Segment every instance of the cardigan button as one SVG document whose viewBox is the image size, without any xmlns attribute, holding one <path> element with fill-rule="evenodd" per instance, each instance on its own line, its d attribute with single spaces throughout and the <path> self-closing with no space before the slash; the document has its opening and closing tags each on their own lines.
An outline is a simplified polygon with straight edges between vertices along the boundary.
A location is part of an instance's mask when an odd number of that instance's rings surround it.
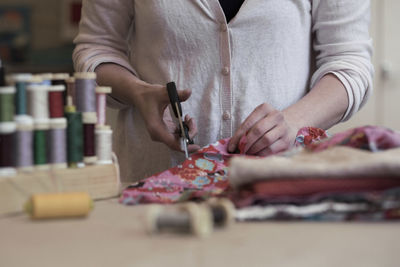
<svg viewBox="0 0 400 267">
<path fill-rule="evenodd" d="M 223 112 L 223 116 L 222 117 L 224 121 L 225 119 L 225 121 L 230 119 L 231 118 L 231 114 L 227 111 L 225 111 Z"/>
<path fill-rule="evenodd" d="M 225 23 L 221 23 L 220 28 L 220 29 L 222 32 L 226 32 L 227 30 L 228 29 L 226 24 Z"/>
<path fill-rule="evenodd" d="M 230 71 L 229 67 L 224 67 L 222 70 L 222 74 L 226 76 L 227 75 L 231 72 Z"/>
</svg>

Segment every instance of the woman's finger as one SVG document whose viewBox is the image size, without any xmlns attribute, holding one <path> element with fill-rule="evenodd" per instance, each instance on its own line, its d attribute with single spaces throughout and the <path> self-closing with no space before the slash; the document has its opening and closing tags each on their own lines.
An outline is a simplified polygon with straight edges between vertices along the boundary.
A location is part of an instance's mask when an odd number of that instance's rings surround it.
<svg viewBox="0 0 400 267">
<path fill-rule="evenodd" d="M 261 139 L 266 139 L 267 137 L 267 140 L 262 140 L 261 141 L 265 142 L 269 142 L 271 143 L 265 145 L 267 146 L 273 143 L 276 139 L 280 138 L 278 137 L 273 140 L 268 140 L 269 139 L 268 134 L 266 137 L 266 134 L 277 126 L 283 123 L 283 116 L 280 111 L 275 110 L 271 112 L 250 129 L 246 135 L 247 139 L 247 143 L 245 149 L 246 153 L 248 153 L 247 151 L 257 142 Z M 258 149 L 261 150 L 262 148 Z"/>
<path fill-rule="evenodd" d="M 247 142 L 246 147 L 245 149 L 246 153 L 246 154 L 255 155 L 259 152 L 271 146 L 285 135 L 285 127 L 282 125 L 275 125 L 273 128 L 268 131 L 254 142 L 250 147 Z"/>
<path fill-rule="evenodd" d="M 272 111 L 274 110 L 274 108 L 266 103 L 265 103 L 258 106 L 246 119 L 241 125 L 239 128 L 230 140 L 228 147 L 228 151 L 232 153 L 233 152 L 235 151 L 239 141 L 240 141 L 241 137 L 247 133 L 255 124 L 266 116 Z"/>
</svg>

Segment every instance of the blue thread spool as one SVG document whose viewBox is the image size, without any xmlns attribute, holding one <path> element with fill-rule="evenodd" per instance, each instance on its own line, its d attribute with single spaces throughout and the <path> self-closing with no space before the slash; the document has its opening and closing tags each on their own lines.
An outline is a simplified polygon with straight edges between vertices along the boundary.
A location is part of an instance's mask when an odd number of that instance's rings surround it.
<svg viewBox="0 0 400 267">
<path fill-rule="evenodd" d="M 14 74 L 7 77 L 7 81 L 11 84 L 15 86 L 16 90 L 15 101 L 15 111 L 16 115 L 26 115 L 27 113 L 27 89 L 26 91 L 27 86 L 32 78 L 32 74 L 25 73 L 22 73 L 18 74 Z"/>
</svg>

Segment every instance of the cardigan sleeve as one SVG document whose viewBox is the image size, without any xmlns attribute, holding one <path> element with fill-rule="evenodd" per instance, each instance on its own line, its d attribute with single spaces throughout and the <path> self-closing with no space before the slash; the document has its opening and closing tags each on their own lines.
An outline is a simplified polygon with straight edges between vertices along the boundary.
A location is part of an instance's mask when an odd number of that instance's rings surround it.
<svg viewBox="0 0 400 267">
<path fill-rule="evenodd" d="M 136 72 L 129 62 L 128 53 L 128 37 L 130 33 L 133 21 L 133 16 L 134 12 L 131 0 L 83 0 L 82 5 L 82 17 L 79 26 L 79 32 L 77 36 L 74 40 L 75 48 L 73 54 L 74 67 L 76 71 L 83 72 L 94 72 L 97 66 L 103 63 L 115 63 L 127 69 L 133 74 L 137 76 Z M 123 108 L 127 106 L 109 95 L 106 102 L 110 107 L 117 108 Z"/>
<path fill-rule="evenodd" d="M 312 0 L 312 10 L 314 43 L 313 44 L 316 55 L 316 64 L 317 68 L 311 79 L 311 88 L 325 75 L 329 73 L 334 74 L 343 84 L 347 92 L 349 105 L 341 121 L 346 121 L 361 108 L 372 93 L 373 87 L 372 76 L 373 78 L 373 66 L 371 62 L 372 52 L 372 41 L 369 34 L 370 10 L 370 0 Z"/>
</svg>

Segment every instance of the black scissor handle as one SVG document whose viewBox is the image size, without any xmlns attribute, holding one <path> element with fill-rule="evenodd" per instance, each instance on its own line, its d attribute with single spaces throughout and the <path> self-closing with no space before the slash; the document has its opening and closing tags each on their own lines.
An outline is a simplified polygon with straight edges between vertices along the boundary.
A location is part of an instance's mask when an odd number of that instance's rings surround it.
<svg viewBox="0 0 400 267">
<path fill-rule="evenodd" d="M 182 110 L 180 100 L 177 91 L 176 86 L 174 82 L 170 82 L 168 83 L 167 84 L 167 89 L 172 109 L 176 118 L 178 118 L 178 114 L 176 108 L 176 102 L 179 110 L 179 113 L 182 117 Z"/>
</svg>

